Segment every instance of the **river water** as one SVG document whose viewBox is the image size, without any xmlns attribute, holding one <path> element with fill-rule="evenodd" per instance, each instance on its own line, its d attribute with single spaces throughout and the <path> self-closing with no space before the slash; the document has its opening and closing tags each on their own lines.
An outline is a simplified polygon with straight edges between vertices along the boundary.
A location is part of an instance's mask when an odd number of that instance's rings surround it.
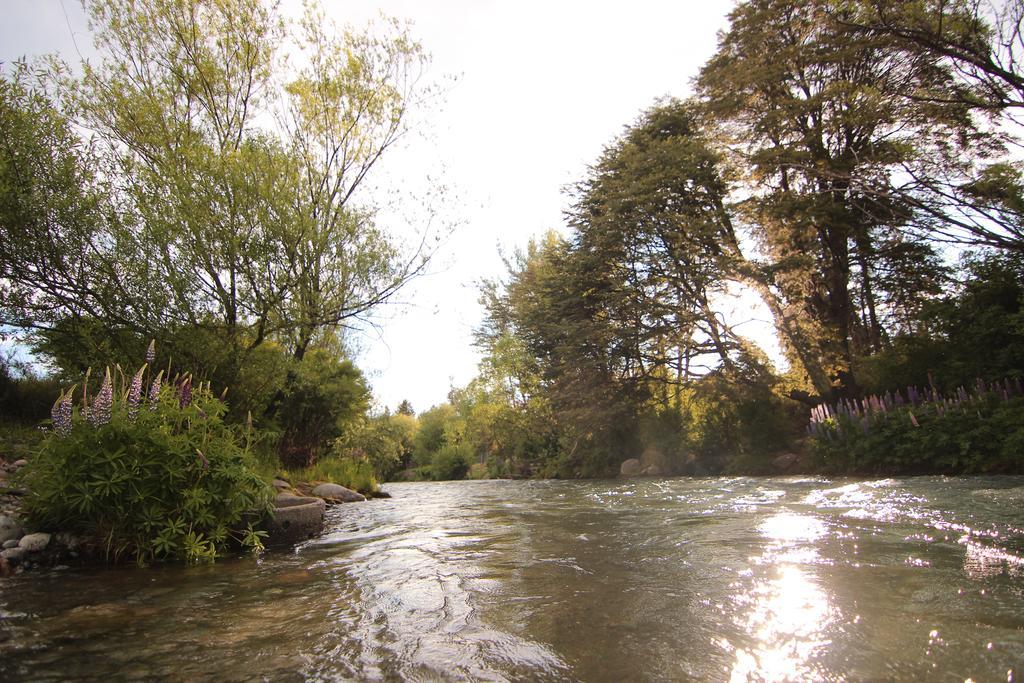
<svg viewBox="0 0 1024 683">
<path fill-rule="evenodd" d="M 136 679 L 201 680 L 866 680 L 1003 681 L 1024 679 L 1024 477 L 837 480 L 818 478 L 725 478 L 566 482 L 485 481 L 386 485 L 394 498 L 332 508 L 326 535 L 292 551 L 189 568 L 63 570 L 0 581 L 0 680 Z"/>
</svg>

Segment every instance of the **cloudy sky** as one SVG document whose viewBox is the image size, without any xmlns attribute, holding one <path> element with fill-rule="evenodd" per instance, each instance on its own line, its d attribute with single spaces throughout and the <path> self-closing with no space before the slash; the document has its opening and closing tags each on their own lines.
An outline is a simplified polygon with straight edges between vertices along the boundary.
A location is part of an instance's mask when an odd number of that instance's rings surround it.
<svg viewBox="0 0 1024 683">
<path fill-rule="evenodd" d="M 464 384 L 474 375 L 478 358 L 471 345 L 472 331 L 481 318 L 475 283 L 502 274 L 501 252 L 510 253 L 544 231 L 563 228 L 564 186 L 578 180 L 607 143 L 659 97 L 689 95 L 691 80 L 715 48 L 717 32 L 724 28 L 731 0 L 634 0 L 630 2 L 559 0 L 324 0 L 325 10 L 336 22 L 360 27 L 382 14 L 410 20 L 413 34 L 432 56 L 430 78 L 448 83 L 443 103 L 431 110 L 420 127 L 426 135 L 409 139 L 409 147 L 389 161 L 389 178 L 419 188 L 426 173 L 438 173 L 451 192 L 442 205 L 442 218 L 458 226 L 442 246 L 428 274 L 408 287 L 380 317 L 378 330 L 360 335 L 360 362 L 381 405 L 393 407 L 407 397 L 418 411 L 444 400 L 450 387 Z M 4 0 L 0 37 L 0 61 L 55 52 L 70 60 L 93 54 L 84 12 L 77 0 Z M 297 13 L 302 2 L 282 2 L 285 13 Z"/>
</svg>

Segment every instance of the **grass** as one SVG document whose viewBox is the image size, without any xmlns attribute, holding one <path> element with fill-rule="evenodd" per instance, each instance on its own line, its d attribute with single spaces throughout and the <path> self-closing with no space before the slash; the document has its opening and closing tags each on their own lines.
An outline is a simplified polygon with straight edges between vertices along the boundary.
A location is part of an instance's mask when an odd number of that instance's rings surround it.
<svg viewBox="0 0 1024 683">
<path fill-rule="evenodd" d="M 362 493 L 371 493 L 377 491 L 379 486 L 374 474 L 372 466 L 367 462 L 358 461 L 349 459 L 325 458 L 311 466 L 297 470 L 287 470 L 290 481 L 324 481 L 338 484 Z"/>
</svg>

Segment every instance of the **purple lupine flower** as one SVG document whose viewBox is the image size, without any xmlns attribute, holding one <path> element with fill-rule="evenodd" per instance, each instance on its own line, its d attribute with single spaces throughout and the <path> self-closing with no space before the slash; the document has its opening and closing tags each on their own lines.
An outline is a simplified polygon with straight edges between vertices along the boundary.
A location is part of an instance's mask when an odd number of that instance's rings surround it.
<svg viewBox="0 0 1024 683">
<path fill-rule="evenodd" d="M 142 377 L 147 365 L 143 365 L 133 377 L 129 390 L 127 398 L 129 420 L 134 422 L 138 416 L 142 395 Z"/>
<path fill-rule="evenodd" d="M 91 406 L 88 418 L 90 422 L 94 427 L 98 427 L 108 423 L 110 421 L 113 398 L 113 388 L 109 369 L 108 367 L 105 376 L 99 392 L 93 402 Z"/>
<path fill-rule="evenodd" d="M 152 339 L 147 349 L 145 356 L 145 361 L 147 365 L 152 365 L 155 359 L 155 339 Z"/>
<path fill-rule="evenodd" d="M 51 414 L 54 430 L 57 435 L 62 438 L 66 436 L 70 433 L 72 425 L 72 403 L 71 398 L 74 388 L 73 386 L 67 393 L 62 392 L 52 409 Z"/>
<path fill-rule="evenodd" d="M 157 408 L 163 372 L 162 369 L 154 379 L 152 383 L 148 394 L 149 408 L 155 411 Z"/>
<path fill-rule="evenodd" d="M 184 409 L 191 403 L 192 395 L 192 383 L 191 376 L 186 376 L 179 386 L 179 404 L 180 408 Z"/>
</svg>

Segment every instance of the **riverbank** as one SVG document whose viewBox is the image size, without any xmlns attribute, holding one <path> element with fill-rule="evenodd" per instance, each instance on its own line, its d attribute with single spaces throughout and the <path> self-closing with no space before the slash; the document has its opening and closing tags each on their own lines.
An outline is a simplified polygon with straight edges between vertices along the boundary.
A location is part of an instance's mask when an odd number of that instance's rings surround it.
<svg viewBox="0 0 1024 683">
<path fill-rule="evenodd" d="M 99 539 L 91 539 L 64 531 L 34 531 L 26 525 L 22 509 L 27 490 L 21 487 L 17 473 L 29 463 L 24 457 L 10 463 L 0 457 L 0 578 L 42 569 L 62 570 L 77 565 L 110 564 L 110 552 Z M 267 545 L 277 550 L 317 536 L 323 531 L 324 510 L 330 506 L 388 497 L 386 493 L 378 491 L 365 495 L 329 481 L 307 481 L 296 479 L 294 483 L 281 475 L 270 482 L 275 491 L 274 513 L 265 523 L 268 534 Z M 316 501 L 319 505 L 317 514 L 296 515 L 295 503 L 300 501 Z M 279 510 L 283 519 L 277 519 Z"/>
</svg>

